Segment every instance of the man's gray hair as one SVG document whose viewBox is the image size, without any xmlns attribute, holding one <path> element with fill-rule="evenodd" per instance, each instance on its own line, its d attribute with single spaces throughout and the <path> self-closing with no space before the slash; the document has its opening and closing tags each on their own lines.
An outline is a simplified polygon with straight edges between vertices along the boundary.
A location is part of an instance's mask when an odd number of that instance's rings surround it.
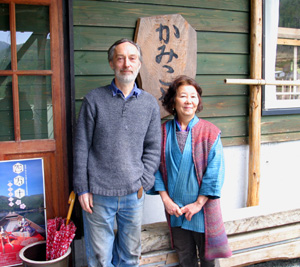
<svg viewBox="0 0 300 267">
<path fill-rule="evenodd" d="M 140 46 L 136 43 L 131 40 L 124 38 L 122 39 L 121 39 L 115 42 L 108 50 L 108 60 L 109 62 L 113 61 L 114 52 L 117 45 L 127 42 L 133 45 L 137 48 L 138 52 L 139 59 L 142 64 L 142 52 Z"/>
</svg>

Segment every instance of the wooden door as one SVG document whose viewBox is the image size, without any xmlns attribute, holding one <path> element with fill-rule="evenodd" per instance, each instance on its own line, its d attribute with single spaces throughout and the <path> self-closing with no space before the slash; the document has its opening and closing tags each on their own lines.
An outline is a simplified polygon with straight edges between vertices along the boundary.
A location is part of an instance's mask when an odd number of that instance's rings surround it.
<svg viewBox="0 0 300 267">
<path fill-rule="evenodd" d="M 65 113 L 63 54 L 62 12 L 61 1 L 57 0 L 0 0 L 0 160 L 24 159 L 33 158 L 43 158 L 44 165 L 45 187 L 47 218 L 58 216 L 66 217 L 68 196 L 69 192 L 68 188 Z"/>
</svg>

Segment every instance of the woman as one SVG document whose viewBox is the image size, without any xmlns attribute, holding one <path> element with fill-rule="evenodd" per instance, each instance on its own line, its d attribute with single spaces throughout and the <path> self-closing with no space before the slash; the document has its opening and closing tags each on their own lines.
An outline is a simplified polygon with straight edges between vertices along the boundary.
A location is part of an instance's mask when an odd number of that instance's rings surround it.
<svg viewBox="0 0 300 267">
<path fill-rule="evenodd" d="M 231 256 L 221 214 L 219 198 L 224 178 L 224 162 L 222 145 L 220 137 L 221 132 L 216 126 L 209 122 L 198 118 L 195 114 L 203 109 L 201 98 L 202 90 L 194 80 L 186 76 L 178 76 L 171 84 L 163 100 L 163 105 L 166 110 L 174 115 L 174 119 L 162 124 L 162 147 L 161 162 L 159 170 L 156 174 L 155 191 L 158 191 L 162 199 L 166 212 L 168 223 L 170 227 L 172 244 L 178 254 L 180 266 L 185 267 L 191 267 L 198 266 L 198 254 L 200 259 L 201 267 L 215 266 L 215 258 L 227 257 Z"/>
</svg>

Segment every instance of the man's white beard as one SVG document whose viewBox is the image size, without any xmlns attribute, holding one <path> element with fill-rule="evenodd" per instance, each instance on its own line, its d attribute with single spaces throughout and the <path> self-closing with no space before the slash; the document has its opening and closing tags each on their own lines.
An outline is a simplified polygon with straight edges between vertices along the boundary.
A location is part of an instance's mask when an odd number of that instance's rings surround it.
<svg viewBox="0 0 300 267">
<path fill-rule="evenodd" d="M 140 68 L 139 67 L 137 71 L 132 73 L 133 74 L 128 74 L 122 75 L 120 71 L 118 71 L 114 70 L 115 74 L 116 77 L 119 82 L 122 83 L 126 84 L 134 82 L 139 72 Z"/>
</svg>

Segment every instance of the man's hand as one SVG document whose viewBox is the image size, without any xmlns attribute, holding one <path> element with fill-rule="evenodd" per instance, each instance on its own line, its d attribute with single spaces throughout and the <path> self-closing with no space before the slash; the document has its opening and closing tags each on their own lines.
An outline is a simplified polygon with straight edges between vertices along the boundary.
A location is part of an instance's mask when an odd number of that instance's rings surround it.
<svg viewBox="0 0 300 267">
<path fill-rule="evenodd" d="M 93 202 L 93 195 L 90 193 L 87 193 L 80 195 L 78 198 L 81 206 L 83 210 L 91 214 L 92 214 Z"/>
</svg>

